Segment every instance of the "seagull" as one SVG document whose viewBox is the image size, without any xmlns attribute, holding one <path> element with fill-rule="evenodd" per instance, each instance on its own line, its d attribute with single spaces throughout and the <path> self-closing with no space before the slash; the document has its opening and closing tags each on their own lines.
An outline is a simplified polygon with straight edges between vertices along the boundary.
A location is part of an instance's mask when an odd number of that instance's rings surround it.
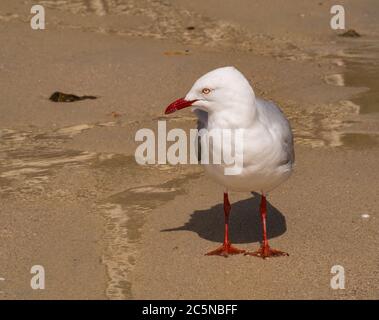
<svg viewBox="0 0 379 320">
<path fill-rule="evenodd" d="M 233 254 L 243 254 L 264 258 L 283 256 L 288 256 L 287 253 L 271 248 L 268 243 L 266 226 L 267 206 L 266 198 L 268 193 L 288 179 L 292 173 L 295 159 L 293 137 L 290 124 L 280 108 L 271 101 L 264 100 L 256 97 L 253 89 L 243 74 L 234 67 L 229 66 L 212 70 L 198 79 L 185 97 L 175 101 L 166 108 L 165 115 L 191 106 L 198 119 L 198 129 L 205 129 L 209 131 L 213 129 L 227 129 L 234 132 L 238 129 L 243 129 L 242 147 L 243 163 L 239 174 L 231 175 L 225 175 L 225 164 L 213 163 L 205 164 L 204 168 L 207 175 L 216 182 L 224 187 L 223 203 L 225 224 L 224 241 L 220 247 L 205 254 L 227 256 Z M 260 248 L 256 251 L 247 252 L 232 245 L 229 236 L 229 217 L 231 209 L 228 191 L 261 193 L 260 211 L 263 237 Z M 220 141 L 213 141 L 213 148 L 220 149 L 224 147 Z"/>
</svg>

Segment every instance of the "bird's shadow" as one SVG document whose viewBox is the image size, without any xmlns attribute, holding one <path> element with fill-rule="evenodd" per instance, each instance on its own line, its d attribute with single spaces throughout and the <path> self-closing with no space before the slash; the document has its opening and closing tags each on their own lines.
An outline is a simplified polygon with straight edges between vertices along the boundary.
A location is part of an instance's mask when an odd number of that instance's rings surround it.
<svg viewBox="0 0 379 320">
<path fill-rule="evenodd" d="M 230 215 L 229 235 L 232 243 L 245 243 L 260 242 L 262 239 L 262 226 L 259 208 L 260 204 L 260 195 L 255 193 L 253 197 L 233 203 Z M 194 211 L 189 220 L 182 226 L 174 228 L 161 230 L 162 232 L 183 231 L 183 230 L 196 232 L 201 238 L 215 242 L 223 242 L 224 234 L 224 220 L 223 205 L 222 203 L 205 210 L 198 210 Z M 286 232 L 286 220 L 282 213 L 267 201 L 267 235 L 269 239 L 280 236 Z"/>
</svg>

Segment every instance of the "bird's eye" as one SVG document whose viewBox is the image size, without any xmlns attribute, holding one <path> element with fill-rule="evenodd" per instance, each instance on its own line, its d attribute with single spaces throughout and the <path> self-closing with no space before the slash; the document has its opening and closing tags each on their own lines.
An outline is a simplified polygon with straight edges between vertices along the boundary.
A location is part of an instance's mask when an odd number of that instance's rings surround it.
<svg viewBox="0 0 379 320">
<path fill-rule="evenodd" d="M 202 88 L 202 93 L 205 94 L 209 94 L 211 90 L 208 88 L 204 88 L 203 90 Z"/>
</svg>

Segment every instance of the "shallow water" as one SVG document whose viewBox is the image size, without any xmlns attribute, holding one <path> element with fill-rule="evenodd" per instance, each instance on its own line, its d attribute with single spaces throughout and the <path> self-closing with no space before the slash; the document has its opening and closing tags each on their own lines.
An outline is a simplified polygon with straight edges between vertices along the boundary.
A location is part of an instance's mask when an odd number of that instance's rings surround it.
<svg viewBox="0 0 379 320">
<path fill-rule="evenodd" d="M 328 53 L 329 48 L 315 54 L 312 58 L 316 61 L 325 60 L 332 64 L 336 65 L 340 68 L 339 72 L 328 74 L 323 78 L 326 84 L 337 87 L 353 87 L 358 88 L 363 92 L 352 96 L 349 100 L 343 100 L 319 107 L 309 112 L 305 110 L 292 116 L 293 109 L 289 108 L 287 112 L 292 123 L 296 142 L 314 147 L 320 147 L 324 146 L 350 148 L 369 148 L 377 146 L 379 141 L 379 42 L 375 39 L 363 39 L 348 40 L 341 44 L 343 48 L 336 53 L 334 48 Z"/>
<path fill-rule="evenodd" d="M 355 120 L 359 125 L 355 131 L 342 134 L 343 145 L 348 147 L 359 148 L 371 147 L 376 146 L 379 142 L 379 45 L 378 41 L 367 41 L 363 40 L 359 45 L 345 51 L 346 58 L 344 59 L 346 67 L 346 71 L 344 74 L 344 83 L 346 86 L 359 87 L 366 87 L 366 91 L 350 99 L 358 108 L 358 116 Z M 369 122 L 374 129 L 365 132 Z"/>
<path fill-rule="evenodd" d="M 379 113 L 379 44 L 368 43 L 357 48 L 348 50 L 347 54 L 351 57 L 346 59 L 347 69 L 345 76 L 345 85 L 357 87 L 367 87 L 369 90 L 355 98 L 351 99 L 354 103 L 360 106 L 359 114 L 374 114 L 377 116 Z"/>
</svg>

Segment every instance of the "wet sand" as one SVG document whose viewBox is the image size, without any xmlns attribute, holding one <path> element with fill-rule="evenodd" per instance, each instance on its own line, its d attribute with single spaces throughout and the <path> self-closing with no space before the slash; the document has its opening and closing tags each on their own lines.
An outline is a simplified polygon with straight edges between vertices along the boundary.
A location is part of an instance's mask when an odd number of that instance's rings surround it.
<svg viewBox="0 0 379 320">
<path fill-rule="evenodd" d="M 3 0 L 0 6 L 0 39 L 3 44 L 0 65 L 0 86 L 3 90 L 0 102 L 0 207 L 1 216 L 0 298 L 36 299 L 144 299 L 148 298 L 303 299 L 378 299 L 378 219 L 377 215 L 379 111 L 377 101 L 378 40 L 376 14 L 379 8 L 373 1 L 345 1 L 346 8 L 351 9 L 349 25 L 365 36 L 358 39 L 344 39 L 328 28 L 330 1 L 320 1 L 321 5 L 294 1 L 284 7 L 277 3 L 239 1 L 235 7 L 229 0 L 214 10 L 214 1 L 171 4 L 157 1 L 40 1 L 47 9 L 47 30 L 31 31 L 28 22 L 31 2 Z M 188 129 L 195 126 L 195 118 L 189 111 L 163 118 L 164 107 L 174 99 L 184 95 L 195 79 L 208 70 L 225 65 L 236 65 L 253 84 L 256 94 L 279 103 L 290 120 L 295 134 L 297 163 L 293 177 L 270 195 L 269 232 L 273 246 L 291 253 L 289 257 L 265 261 L 239 255 L 226 259 L 202 255 L 222 242 L 222 189 L 207 180 L 200 166 L 138 165 L 134 160 L 134 133 L 141 128 L 156 129 L 158 119 L 168 119 L 168 126 Z M 247 194 L 232 193 L 231 239 L 245 249 L 257 249 L 260 238 L 257 198 Z M 96 95 L 98 99 L 65 104 L 48 101 L 49 96 L 56 90 L 79 95 Z M 32 290 L 30 268 L 36 264 L 44 265 L 46 274 L 46 290 Z M 344 266 L 346 274 L 346 290 L 330 289 L 331 267 L 337 264 Z M 270 27 L 264 28 L 261 23 L 270 19 Z M 250 19 L 249 10 L 253 11 L 257 19 Z"/>
</svg>

